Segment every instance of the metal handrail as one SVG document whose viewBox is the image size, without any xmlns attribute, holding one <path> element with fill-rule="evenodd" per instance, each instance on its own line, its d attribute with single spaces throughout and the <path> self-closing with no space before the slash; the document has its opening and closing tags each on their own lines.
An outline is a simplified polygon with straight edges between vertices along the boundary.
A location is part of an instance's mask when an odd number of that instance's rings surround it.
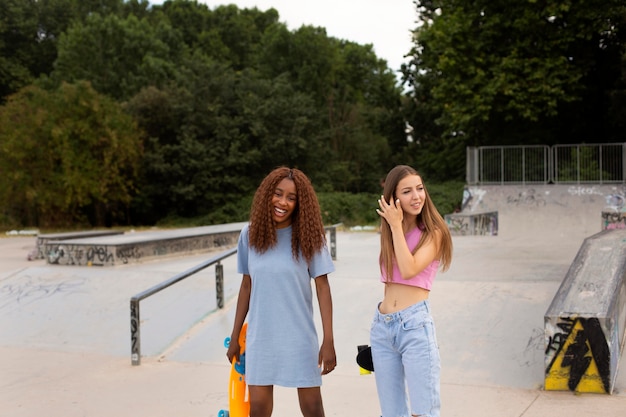
<svg viewBox="0 0 626 417">
<path fill-rule="evenodd" d="M 227 257 L 231 256 L 237 252 L 237 246 L 215 256 L 202 263 L 187 270 L 134 296 L 130 300 L 130 318 L 131 340 L 131 359 L 132 365 L 140 365 L 141 357 L 140 324 L 140 301 L 214 264 L 216 264 L 216 294 L 218 308 L 223 308 L 224 301 L 223 288 L 223 266 L 220 262 Z"/>
<path fill-rule="evenodd" d="M 220 310 L 224 307 L 223 270 L 222 260 L 231 256 L 237 252 L 237 246 L 215 256 L 202 263 L 187 270 L 130 298 L 130 319 L 131 341 L 131 362 L 133 366 L 141 365 L 140 315 L 140 301 L 210 266 L 215 264 L 216 284 L 216 294 L 217 306 Z M 336 240 L 336 229 L 343 224 L 338 222 L 337 224 L 325 227 L 325 231 L 328 231 L 330 235 L 330 251 L 332 259 L 336 261 L 336 253 L 337 249 Z"/>
</svg>

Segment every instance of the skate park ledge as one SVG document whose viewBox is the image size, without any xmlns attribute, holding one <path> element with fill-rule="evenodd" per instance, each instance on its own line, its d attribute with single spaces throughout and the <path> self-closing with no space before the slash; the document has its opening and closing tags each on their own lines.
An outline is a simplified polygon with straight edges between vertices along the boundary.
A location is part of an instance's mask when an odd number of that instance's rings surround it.
<svg viewBox="0 0 626 417">
<path fill-rule="evenodd" d="M 545 344 L 545 390 L 603 393 L 611 394 L 613 390 L 621 351 L 624 346 L 624 336 L 626 316 L 626 229 L 609 229 L 600 232 L 585 239 L 544 316 Z"/>
<path fill-rule="evenodd" d="M 182 229 L 133 233 L 67 238 L 60 240 L 50 240 L 45 243 L 44 250 L 47 263 L 56 265 L 93 266 L 115 266 L 140 262 L 170 256 L 189 255 L 227 248 L 236 244 L 241 230 L 246 222 L 226 224 Z"/>
</svg>

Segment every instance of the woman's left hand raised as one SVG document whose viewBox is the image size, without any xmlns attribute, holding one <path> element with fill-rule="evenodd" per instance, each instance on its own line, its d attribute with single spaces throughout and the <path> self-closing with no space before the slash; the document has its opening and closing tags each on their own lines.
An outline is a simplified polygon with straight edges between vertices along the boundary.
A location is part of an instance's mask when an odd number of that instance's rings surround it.
<svg viewBox="0 0 626 417">
<path fill-rule="evenodd" d="M 403 211 L 400 205 L 400 200 L 396 199 L 395 201 L 391 200 L 389 202 L 385 201 L 384 196 L 382 196 L 378 201 L 379 208 L 375 211 L 388 222 L 390 226 L 401 225 L 403 218 Z"/>
</svg>

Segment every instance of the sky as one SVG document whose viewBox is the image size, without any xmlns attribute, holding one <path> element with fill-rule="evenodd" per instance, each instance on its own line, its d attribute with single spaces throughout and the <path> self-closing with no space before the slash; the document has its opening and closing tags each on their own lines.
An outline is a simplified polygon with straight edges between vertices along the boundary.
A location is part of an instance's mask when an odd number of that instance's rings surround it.
<svg viewBox="0 0 626 417">
<path fill-rule="evenodd" d="M 294 30 L 305 24 L 324 27 L 328 36 L 355 42 L 362 45 L 372 44 L 376 55 L 380 58 L 385 59 L 392 70 L 397 71 L 405 60 L 403 56 L 409 51 L 412 45 L 410 31 L 416 27 L 416 11 L 412 0 L 269 0 L 198 0 L 198 2 L 206 4 L 212 9 L 219 5 L 228 4 L 236 4 L 240 9 L 256 7 L 263 11 L 274 7 L 278 12 L 280 21 L 286 24 L 290 30 Z M 161 4 L 164 0 L 150 0 L 150 4 Z"/>
</svg>

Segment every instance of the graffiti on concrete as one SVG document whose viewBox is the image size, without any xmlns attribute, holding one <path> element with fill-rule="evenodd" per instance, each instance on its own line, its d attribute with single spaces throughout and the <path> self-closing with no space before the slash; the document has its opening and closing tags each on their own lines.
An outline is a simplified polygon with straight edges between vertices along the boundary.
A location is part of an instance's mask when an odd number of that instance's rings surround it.
<svg viewBox="0 0 626 417">
<path fill-rule="evenodd" d="M 46 249 L 48 258 L 48 263 L 62 265 L 81 265 L 81 259 L 86 256 L 82 246 L 75 247 L 74 245 L 68 245 L 61 244 L 57 245 L 46 245 Z"/>
<path fill-rule="evenodd" d="M 519 205 L 530 206 L 546 206 L 546 201 L 534 188 L 530 188 L 519 192 L 517 196 L 507 196 L 507 204 L 519 206 Z"/>
<path fill-rule="evenodd" d="M 65 294 L 79 292 L 85 281 L 80 279 L 58 282 L 47 283 L 27 277 L 22 277 L 19 282 L 12 282 L 4 284 L 0 289 L 0 310 L 10 305 L 15 304 L 26 305 L 40 301 L 58 294 Z"/>
<path fill-rule="evenodd" d="M 450 231 L 452 235 L 485 235 L 496 236 L 498 233 L 498 211 L 491 211 L 493 212 L 467 213 L 458 213 L 448 214 L 444 216 Z"/>
<path fill-rule="evenodd" d="M 610 212 L 602 211 L 602 230 L 626 229 L 626 212 Z"/>
<path fill-rule="evenodd" d="M 546 370 L 545 385 L 545 390 L 568 390 L 572 391 L 605 393 L 609 392 L 610 382 L 610 350 L 602 327 L 598 318 L 568 317 L 560 317 L 555 326 L 546 326 L 546 361 L 548 365 Z"/>
<path fill-rule="evenodd" d="M 175 239 L 155 240 L 123 245 L 105 244 L 100 245 L 73 243 L 62 243 L 46 244 L 46 250 L 49 264 L 64 265 L 93 266 L 113 266 L 139 262 L 161 256 L 199 253 L 209 251 L 213 249 L 235 245 L 238 239 L 239 231 L 219 234 L 211 234 Z"/>
<path fill-rule="evenodd" d="M 113 265 L 114 255 L 110 250 L 108 246 L 104 245 L 101 246 L 83 245 L 57 244 L 59 245 L 47 245 L 46 247 L 48 254 L 48 263 L 60 265 L 71 265 L 96 266 Z"/>
<path fill-rule="evenodd" d="M 623 211 L 625 208 L 625 201 L 626 199 L 623 192 L 619 193 L 613 193 L 606 196 L 606 208 L 612 209 L 616 211 Z"/>
<path fill-rule="evenodd" d="M 463 197 L 461 209 L 462 212 L 471 211 L 476 210 L 479 206 L 480 208 L 483 198 L 487 193 L 484 189 L 473 187 L 471 189 L 465 186 L 463 193 Z"/>
<path fill-rule="evenodd" d="M 471 191 L 466 187 L 465 187 L 463 191 L 462 203 L 460 211 L 466 210 L 465 209 L 472 200 L 473 198 Z"/>
<path fill-rule="evenodd" d="M 593 186 L 589 187 L 579 186 L 570 186 L 568 189 L 568 193 L 573 196 L 580 196 L 599 195 L 603 195 L 602 191 L 597 189 L 597 187 Z"/>
<path fill-rule="evenodd" d="M 143 254 L 139 247 L 135 246 L 123 246 L 116 249 L 116 258 L 122 261 L 123 264 L 128 264 L 130 260 L 139 261 L 143 256 Z"/>
<path fill-rule="evenodd" d="M 134 364 L 139 364 L 140 358 L 140 343 L 139 334 L 140 330 L 139 315 L 139 309 L 138 302 L 132 302 L 132 300 L 130 304 L 131 314 L 131 359 Z"/>
<path fill-rule="evenodd" d="M 606 204 L 605 208 L 602 212 L 602 230 L 626 229 L 626 188 L 624 189 L 618 190 L 606 196 Z"/>
<path fill-rule="evenodd" d="M 86 257 L 87 265 L 92 265 L 99 266 L 111 264 L 113 263 L 114 255 L 109 250 L 108 246 L 92 246 L 88 248 Z"/>
</svg>

